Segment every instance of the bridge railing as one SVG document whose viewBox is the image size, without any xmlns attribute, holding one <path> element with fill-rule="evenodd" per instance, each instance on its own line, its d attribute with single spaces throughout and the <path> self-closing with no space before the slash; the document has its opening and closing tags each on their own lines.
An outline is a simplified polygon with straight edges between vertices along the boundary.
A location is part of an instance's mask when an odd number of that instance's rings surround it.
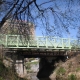
<svg viewBox="0 0 80 80">
<path fill-rule="evenodd" d="M 50 36 L 42 36 L 34 37 L 30 36 L 29 38 L 27 37 L 22 36 L 24 35 L 0 35 L 0 44 L 3 45 L 5 46 L 3 47 L 12 48 L 43 48 L 56 49 L 71 49 L 71 47 L 72 47 L 70 38 L 62 38 Z"/>
<path fill-rule="evenodd" d="M 66 48 L 71 48 L 70 41 L 70 39 L 66 38 L 53 37 L 45 36 L 47 37 L 40 36 L 42 37 L 37 37 L 37 41 L 39 41 L 37 43 L 38 47 L 41 46 L 46 46 L 46 48 L 56 48 L 54 49 L 63 48 L 61 49 Z"/>
</svg>

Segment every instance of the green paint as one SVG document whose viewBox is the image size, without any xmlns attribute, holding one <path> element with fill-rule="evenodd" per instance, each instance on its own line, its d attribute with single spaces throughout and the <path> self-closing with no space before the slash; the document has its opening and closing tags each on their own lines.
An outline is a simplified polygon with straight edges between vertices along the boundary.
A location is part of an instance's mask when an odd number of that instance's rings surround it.
<svg viewBox="0 0 80 80">
<path fill-rule="evenodd" d="M 30 39 L 29 36 L 27 37 L 22 36 L 24 35 L 0 35 L 1 39 L 0 37 L 0 44 L 3 45 L 5 46 L 3 47 L 10 48 L 37 48 L 41 49 L 39 48 L 46 49 L 70 49 L 76 46 L 77 44 L 77 40 L 73 40 L 69 38 L 61 38 L 57 37 L 59 38 L 48 36 L 39 36 L 34 38 L 30 36 Z"/>
</svg>

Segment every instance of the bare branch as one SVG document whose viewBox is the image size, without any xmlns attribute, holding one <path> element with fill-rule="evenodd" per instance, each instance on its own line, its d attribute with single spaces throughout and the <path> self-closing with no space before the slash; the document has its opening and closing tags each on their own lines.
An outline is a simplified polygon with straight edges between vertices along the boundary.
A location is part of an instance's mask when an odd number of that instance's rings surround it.
<svg viewBox="0 0 80 80">
<path fill-rule="evenodd" d="M 23 9 L 22 10 L 18 12 L 18 14 L 21 13 L 23 13 L 29 6 L 30 5 L 35 1 L 33 0 L 26 5 L 28 6 L 23 7 Z"/>
<path fill-rule="evenodd" d="M 1 22 L 0 23 L 0 27 L 2 27 L 5 22 L 10 16 L 10 14 L 18 3 L 20 1 L 18 0 L 16 2 L 8 12 L 3 18 Z"/>
</svg>

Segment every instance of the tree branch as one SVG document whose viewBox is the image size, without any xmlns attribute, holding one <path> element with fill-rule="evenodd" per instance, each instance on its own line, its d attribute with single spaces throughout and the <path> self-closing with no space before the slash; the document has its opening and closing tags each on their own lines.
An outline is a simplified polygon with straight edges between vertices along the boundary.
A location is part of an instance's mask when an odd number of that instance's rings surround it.
<svg viewBox="0 0 80 80">
<path fill-rule="evenodd" d="M 32 1 L 28 3 L 26 7 L 22 7 L 24 8 L 19 12 L 17 14 L 23 13 L 29 6 L 30 5 L 35 1 L 33 0 Z"/>
<path fill-rule="evenodd" d="M 0 29 L 8 18 L 9 18 L 10 14 L 18 3 L 20 1 L 18 0 L 16 2 L 8 12 L 3 18 L 1 22 L 0 23 Z"/>
</svg>

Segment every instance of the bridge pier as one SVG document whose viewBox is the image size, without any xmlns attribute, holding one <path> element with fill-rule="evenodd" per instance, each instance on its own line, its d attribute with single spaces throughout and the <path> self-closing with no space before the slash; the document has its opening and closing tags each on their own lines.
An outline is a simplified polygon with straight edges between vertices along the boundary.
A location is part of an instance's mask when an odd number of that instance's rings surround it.
<svg viewBox="0 0 80 80">
<path fill-rule="evenodd" d="M 23 78 L 27 76 L 27 73 L 26 68 L 24 64 L 24 60 L 23 56 L 19 56 L 16 60 L 15 64 L 14 64 L 16 72 L 17 73 L 19 77 Z"/>
</svg>

